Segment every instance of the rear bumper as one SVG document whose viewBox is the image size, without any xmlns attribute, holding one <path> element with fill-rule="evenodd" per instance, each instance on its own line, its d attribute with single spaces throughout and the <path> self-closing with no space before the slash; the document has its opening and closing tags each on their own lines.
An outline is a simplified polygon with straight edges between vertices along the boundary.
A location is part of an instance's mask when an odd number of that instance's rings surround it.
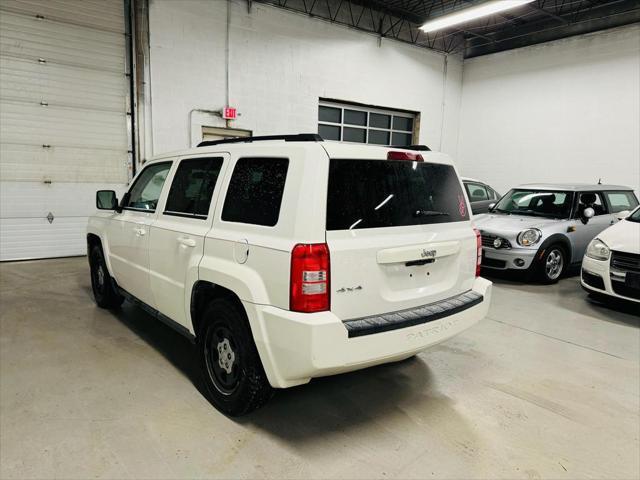
<svg viewBox="0 0 640 480">
<path fill-rule="evenodd" d="M 452 308 L 449 315 L 433 317 L 422 323 L 389 330 L 349 337 L 349 331 L 342 320 L 329 311 L 315 314 L 302 314 L 279 309 L 271 306 L 247 305 L 257 346 L 271 386 L 282 388 L 307 383 L 311 378 L 341 373 L 407 358 L 427 348 L 450 338 L 475 324 L 487 314 L 491 297 L 491 282 L 479 277 L 474 284 L 471 296 L 477 299 L 466 308 Z"/>
</svg>

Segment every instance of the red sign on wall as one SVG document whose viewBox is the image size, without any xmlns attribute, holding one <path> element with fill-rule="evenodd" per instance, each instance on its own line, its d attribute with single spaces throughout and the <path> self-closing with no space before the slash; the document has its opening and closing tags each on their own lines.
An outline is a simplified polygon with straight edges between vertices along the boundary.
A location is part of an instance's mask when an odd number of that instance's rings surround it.
<svg viewBox="0 0 640 480">
<path fill-rule="evenodd" d="M 237 117 L 237 112 L 236 108 L 226 106 L 228 107 L 224 107 L 223 112 L 223 117 L 224 119 L 235 120 Z"/>
</svg>

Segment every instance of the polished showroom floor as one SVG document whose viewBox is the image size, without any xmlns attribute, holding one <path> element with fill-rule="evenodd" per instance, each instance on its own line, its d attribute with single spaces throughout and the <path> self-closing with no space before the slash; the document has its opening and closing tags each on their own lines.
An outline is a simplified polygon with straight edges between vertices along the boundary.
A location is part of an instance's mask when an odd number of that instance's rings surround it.
<svg viewBox="0 0 640 480">
<path fill-rule="evenodd" d="M 116 314 L 97 308 L 92 300 L 86 258 L 67 259 L 0 264 L 0 478 L 14 478 L 438 478 L 638 478 L 640 474 L 639 416 L 640 374 L 640 320 L 634 308 L 605 307 L 587 300 L 575 275 L 554 286 L 526 285 L 497 279 L 489 317 L 465 333 L 410 360 L 337 377 L 316 380 L 308 385 L 279 392 L 265 408 L 237 421 L 220 414 L 200 395 L 190 342 L 129 304 Z"/>
</svg>

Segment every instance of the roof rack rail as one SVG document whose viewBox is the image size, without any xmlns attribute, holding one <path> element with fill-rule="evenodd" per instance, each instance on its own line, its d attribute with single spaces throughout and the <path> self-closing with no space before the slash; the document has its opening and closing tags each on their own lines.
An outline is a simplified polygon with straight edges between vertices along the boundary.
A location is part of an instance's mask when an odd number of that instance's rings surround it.
<svg viewBox="0 0 640 480">
<path fill-rule="evenodd" d="M 304 134 L 281 135 L 261 136 L 241 137 L 210 141 L 199 142 L 198 147 L 214 146 L 215 145 L 241 143 L 251 143 L 257 141 L 282 140 L 286 142 L 322 142 L 323 138 L 319 134 L 303 133 Z"/>
<path fill-rule="evenodd" d="M 411 150 L 420 151 L 431 151 L 431 150 L 428 146 L 424 145 L 391 145 L 387 147 L 390 148 L 394 148 Z"/>
</svg>

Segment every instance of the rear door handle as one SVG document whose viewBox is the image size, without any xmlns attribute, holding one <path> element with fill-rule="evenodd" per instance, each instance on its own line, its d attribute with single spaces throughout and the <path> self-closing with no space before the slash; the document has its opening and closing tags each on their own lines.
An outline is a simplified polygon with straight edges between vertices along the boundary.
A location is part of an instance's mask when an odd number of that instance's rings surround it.
<svg viewBox="0 0 640 480">
<path fill-rule="evenodd" d="M 177 239 L 179 244 L 189 247 L 195 247 L 197 243 L 194 239 L 186 237 L 180 237 Z"/>
</svg>

